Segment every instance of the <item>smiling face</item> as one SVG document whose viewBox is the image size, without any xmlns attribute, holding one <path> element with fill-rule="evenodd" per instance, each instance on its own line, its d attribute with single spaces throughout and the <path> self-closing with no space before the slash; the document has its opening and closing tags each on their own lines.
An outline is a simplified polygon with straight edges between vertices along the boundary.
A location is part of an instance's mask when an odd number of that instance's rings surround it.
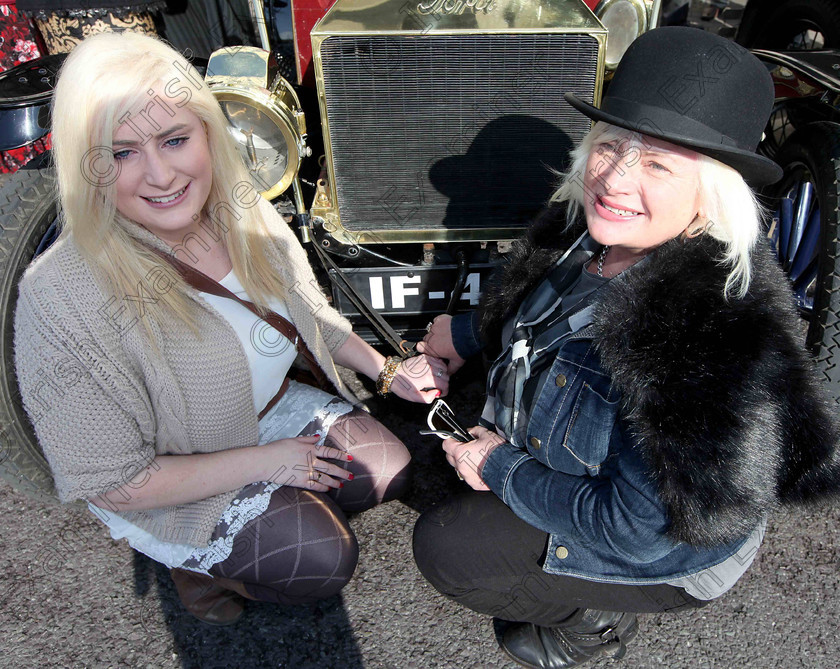
<svg viewBox="0 0 840 669">
<path fill-rule="evenodd" d="M 130 115 L 117 125 L 112 143 L 115 160 L 120 171 L 116 181 L 117 211 L 142 226 L 172 246 L 180 244 L 187 233 L 196 230 L 212 184 L 212 163 L 206 134 L 203 124 L 197 115 L 185 107 L 179 108 L 173 105 L 156 104 L 146 108 L 145 112 Z"/>
<path fill-rule="evenodd" d="M 640 256 L 682 233 L 695 218 L 700 210 L 700 162 L 696 152 L 647 136 L 641 136 L 642 142 L 626 139 L 614 139 L 608 134 L 594 144 L 587 161 L 584 179 L 584 210 L 590 235 L 599 243 L 623 250 L 627 255 Z"/>
</svg>

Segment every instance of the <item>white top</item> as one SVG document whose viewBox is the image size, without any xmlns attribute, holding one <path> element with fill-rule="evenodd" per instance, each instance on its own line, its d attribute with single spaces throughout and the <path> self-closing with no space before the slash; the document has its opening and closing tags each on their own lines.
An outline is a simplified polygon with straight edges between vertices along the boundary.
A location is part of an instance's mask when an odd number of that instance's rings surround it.
<svg viewBox="0 0 840 669">
<path fill-rule="evenodd" d="M 720 596 L 733 587 L 754 561 L 766 531 L 767 518 L 764 517 L 739 550 L 721 563 L 691 575 L 667 582 L 671 585 L 684 588 L 690 595 L 700 600 L 710 600 Z"/>
<path fill-rule="evenodd" d="M 279 389 L 297 355 L 295 345 L 265 321 L 258 317 L 246 307 L 231 299 L 202 292 L 201 296 L 230 323 L 238 336 L 248 360 L 251 373 L 255 409 L 258 414 Z M 232 270 L 218 282 L 243 300 L 250 301 L 250 299 Z M 269 307 L 278 314 L 291 321 L 285 302 L 277 299 L 272 299 L 269 303 Z"/>
</svg>

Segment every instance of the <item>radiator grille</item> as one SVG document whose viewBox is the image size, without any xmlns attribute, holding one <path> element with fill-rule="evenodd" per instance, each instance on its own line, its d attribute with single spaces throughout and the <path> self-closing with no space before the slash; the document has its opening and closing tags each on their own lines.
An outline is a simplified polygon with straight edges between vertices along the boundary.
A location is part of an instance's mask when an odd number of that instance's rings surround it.
<svg viewBox="0 0 840 669">
<path fill-rule="evenodd" d="M 322 43 L 323 81 L 339 213 L 343 227 L 356 231 L 455 228 L 518 227 L 526 224 L 550 194 L 554 178 L 549 168 L 564 169 L 570 148 L 588 131 L 589 121 L 566 104 L 561 95 L 570 90 L 591 101 L 595 89 L 598 49 L 597 39 L 585 34 L 480 35 L 456 36 L 332 36 Z"/>
</svg>

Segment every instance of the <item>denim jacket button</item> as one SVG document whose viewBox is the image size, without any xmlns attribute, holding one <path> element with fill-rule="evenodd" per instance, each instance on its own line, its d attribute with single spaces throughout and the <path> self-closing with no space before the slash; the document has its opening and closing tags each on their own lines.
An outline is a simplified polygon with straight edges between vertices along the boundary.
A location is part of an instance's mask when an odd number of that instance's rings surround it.
<svg viewBox="0 0 840 669">
<path fill-rule="evenodd" d="M 541 447 L 541 443 L 539 439 L 536 437 L 532 436 L 530 439 L 530 443 L 533 448 L 538 449 Z"/>
<path fill-rule="evenodd" d="M 555 553 L 556 557 L 562 560 L 568 558 L 569 552 L 567 548 L 563 546 L 556 547 Z"/>
<path fill-rule="evenodd" d="M 565 386 L 567 382 L 567 377 L 563 374 L 558 374 L 555 380 L 555 383 L 557 387 L 561 387 L 561 388 Z"/>
</svg>

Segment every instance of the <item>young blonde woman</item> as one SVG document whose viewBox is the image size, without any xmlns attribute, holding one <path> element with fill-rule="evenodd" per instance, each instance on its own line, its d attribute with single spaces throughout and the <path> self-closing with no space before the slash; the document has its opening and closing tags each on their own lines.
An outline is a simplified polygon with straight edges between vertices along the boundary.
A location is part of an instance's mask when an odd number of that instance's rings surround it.
<svg viewBox="0 0 840 669">
<path fill-rule="evenodd" d="M 309 602 L 338 593 L 353 574 L 359 549 L 343 512 L 363 510 L 398 496 L 406 484 L 410 454 L 396 437 L 368 414 L 356 408 L 335 367 L 341 365 L 362 373 L 406 400 L 428 402 L 448 390 L 444 363 L 425 356 L 401 364 L 384 358 L 357 336 L 321 293 L 300 244 L 274 208 L 251 188 L 219 106 L 195 70 L 180 55 L 155 38 L 125 32 L 91 37 L 71 52 L 60 74 L 53 108 L 55 157 L 64 223 L 60 239 L 31 266 L 21 283 L 16 318 L 16 366 L 23 399 L 63 501 L 86 500 L 115 536 L 170 567 L 183 602 L 199 619 L 223 625 L 238 619 L 245 597 L 287 604 Z M 340 397 L 286 378 L 299 350 L 311 358 L 314 371 L 326 377 Z"/>
</svg>

